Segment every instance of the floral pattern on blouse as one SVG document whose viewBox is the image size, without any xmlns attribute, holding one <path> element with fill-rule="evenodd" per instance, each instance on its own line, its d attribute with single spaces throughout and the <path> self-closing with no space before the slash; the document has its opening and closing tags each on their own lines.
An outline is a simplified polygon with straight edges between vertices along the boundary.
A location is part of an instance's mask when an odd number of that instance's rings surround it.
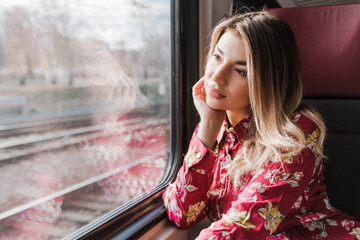
<svg viewBox="0 0 360 240">
<path fill-rule="evenodd" d="M 197 239 L 283 239 L 360 239 L 360 223 L 350 216 L 341 214 L 338 210 L 332 207 L 327 197 L 324 181 L 322 157 L 318 153 L 318 140 L 321 133 L 314 123 L 301 114 L 296 114 L 293 120 L 303 131 L 306 138 L 306 146 L 299 155 L 284 154 L 280 160 L 271 159 L 259 168 L 247 174 L 240 179 L 241 186 L 236 189 L 234 188 L 228 171 L 232 161 L 236 160 L 242 153 L 244 148 L 242 144 L 251 124 L 251 113 L 234 127 L 229 127 L 227 121 L 225 120 L 218 136 L 215 151 L 206 148 L 197 136 L 197 127 L 195 130 L 190 143 L 189 150 L 185 157 L 183 165 L 180 169 L 174 183 L 169 185 L 163 195 L 164 203 L 170 218 L 178 228 L 185 229 L 193 226 L 207 216 L 213 223 L 207 228 L 201 231 Z"/>
<path fill-rule="evenodd" d="M 360 228 L 354 228 L 350 234 L 356 236 L 357 239 L 360 239 Z"/>
<path fill-rule="evenodd" d="M 246 229 L 253 228 L 255 227 L 255 225 L 249 221 L 250 215 L 250 213 L 246 211 L 238 212 L 239 211 L 235 208 L 231 208 L 224 217 L 225 223 L 226 227 L 227 226 L 233 223 L 242 227 Z"/>
<path fill-rule="evenodd" d="M 191 222 L 196 221 L 196 220 L 198 216 L 201 212 L 205 206 L 205 205 L 204 201 L 202 201 L 197 203 L 193 205 L 190 205 L 189 207 L 189 211 L 184 213 L 187 218 L 188 219 L 186 221 L 188 226 Z"/>
<path fill-rule="evenodd" d="M 279 211 L 278 209 L 279 205 L 273 207 L 271 202 L 267 202 L 265 208 L 260 208 L 258 211 L 261 217 L 265 219 L 264 225 L 265 229 L 270 230 L 271 233 L 275 231 L 277 227 L 281 222 L 284 217 Z"/>
</svg>

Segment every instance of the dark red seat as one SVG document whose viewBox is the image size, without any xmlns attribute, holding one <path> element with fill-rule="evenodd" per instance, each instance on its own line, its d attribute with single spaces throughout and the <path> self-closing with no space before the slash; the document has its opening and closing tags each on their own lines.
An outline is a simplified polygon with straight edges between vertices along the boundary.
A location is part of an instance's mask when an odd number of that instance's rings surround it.
<svg viewBox="0 0 360 240">
<path fill-rule="evenodd" d="M 328 193 L 331 203 L 337 208 L 360 219 L 360 96 L 360 3 L 356 4 L 351 4 L 311 7 L 272 9 L 268 10 L 286 20 L 294 31 L 300 54 L 303 74 L 304 90 L 304 102 L 310 103 L 319 110 L 327 123 L 328 135 L 325 146 L 325 153 L 328 157 L 325 170 Z"/>
</svg>

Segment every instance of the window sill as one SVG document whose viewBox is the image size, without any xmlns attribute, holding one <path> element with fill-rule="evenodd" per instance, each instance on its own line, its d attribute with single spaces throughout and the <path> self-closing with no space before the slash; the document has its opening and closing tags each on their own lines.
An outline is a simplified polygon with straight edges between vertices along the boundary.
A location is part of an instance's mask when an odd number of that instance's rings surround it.
<svg viewBox="0 0 360 240">
<path fill-rule="evenodd" d="M 164 219 L 143 235 L 139 240 L 160 240 L 158 239 L 165 240 L 182 240 L 187 239 L 192 240 L 196 238 L 199 234 L 201 230 L 207 227 L 211 224 L 210 219 L 206 218 L 195 226 L 189 229 L 185 230 L 181 230 L 177 229 L 167 218 L 165 219 Z"/>
</svg>

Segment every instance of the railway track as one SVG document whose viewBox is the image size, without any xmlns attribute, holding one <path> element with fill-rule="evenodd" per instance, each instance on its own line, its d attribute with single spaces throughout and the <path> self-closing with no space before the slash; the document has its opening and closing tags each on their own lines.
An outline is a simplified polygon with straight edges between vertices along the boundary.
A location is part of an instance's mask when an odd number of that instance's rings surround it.
<svg viewBox="0 0 360 240">
<path fill-rule="evenodd" d="M 22 160 L 27 160 L 28 165 L 35 164 L 35 159 L 40 155 L 46 156 L 48 152 L 60 153 L 72 148 L 77 145 L 83 148 L 89 140 L 95 142 L 100 139 L 107 138 L 113 134 L 116 138 L 122 136 L 122 133 L 134 133 L 134 137 L 139 132 L 146 131 L 149 136 L 159 136 L 159 130 L 168 131 L 170 118 L 152 118 L 134 117 L 122 121 L 105 124 L 100 124 L 78 128 L 62 129 L 51 132 L 43 132 L 40 134 L 33 133 L 5 138 L 0 138 L 0 162 L 7 165 L 0 165 L 0 169 L 5 166 L 17 166 L 22 167 Z M 99 186 L 98 182 L 137 166 L 148 161 L 156 160 L 157 157 L 167 155 L 168 149 L 162 151 L 155 150 L 143 154 L 144 157 L 129 161 L 118 167 L 89 178 L 85 180 L 72 183 L 57 191 L 24 204 L 12 207 L 7 210 L 0 213 L 0 220 L 4 221 L 10 217 L 59 197 L 63 196 L 65 197 L 61 207 L 61 212 L 55 224 L 49 233 L 50 235 L 48 239 L 60 239 L 109 212 L 117 208 L 126 202 L 115 200 L 115 196 L 109 198 L 109 193 Z M 148 179 L 147 183 L 153 181 L 153 179 Z M 120 196 L 125 195 L 125 191 L 123 194 L 119 193 Z M 16 131 L 15 127 L 10 131 Z M 138 150 L 134 149 L 142 154 L 140 149 Z M 86 169 L 80 169 L 86 173 Z M 13 200 L 7 199 L 10 203 Z M 31 127 L 31 124 L 25 127 Z M 74 156 L 75 160 L 78 156 Z M 72 178 L 69 174 L 68 178 Z"/>
<path fill-rule="evenodd" d="M 168 153 L 169 149 L 165 149 L 162 151 L 151 154 L 145 157 L 111 170 L 85 180 L 38 199 L 19 206 L 2 213 L 0 213 L 0 221 L 16 214 L 21 214 L 21 212 L 45 203 L 50 200 L 60 197 L 64 197 L 59 214 L 51 229 L 47 230 L 48 239 L 52 240 L 61 239 L 73 232 L 83 227 L 119 207 L 138 196 L 139 194 L 123 199 L 117 200 L 117 196 L 124 196 L 128 194 L 127 192 L 128 188 L 119 189 L 115 196 L 109 196 L 109 192 L 102 186 L 97 183 L 115 174 L 123 172 L 150 161 L 155 161 L 157 158 L 162 157 Z M 146 193 L 146 189 L 143 189 L 142 193 Z M 41 231 L 44 229 L 40 229 L 37 231 Z M 156 186 L 159 183 L 155 182 Z"/>
<path fill-rule="evenodd" d="M 60 214 L 51 229 L 44 228 L 46 239 L 60 239 L 126 203 L 130 199 L 122 199 L 127 193 L 128 188 L 121 189 L 117 196 L 109 196 L 109 191 L 98 183 L 126 173 L 130 169 L 147 162 L 157 161 L 158 156 L 164 157 L 168 153 L 168 149 L 160 149 L 151 142 L 153 137 L 159 137 L 159 131 L 169 132 L 170 124 L 170 117 L 162 118 L 154 115 L 154 107 L 159 108 L 159 104 L 135 110 L 117 121 L 98 121 L 106 118 L 107 114 L 114 116 L 114 112 L 94 114 L 78 114 L 63 116 L 49 116 L 45 119 L 34 119 L 27 121 L 0 121 L 0 176 L 2 183 L 2 196 L 0 196 L 0 240 L 3 234 L 19 233 L 11 225 L 1 224 L 16 216 L 25 215 L 43 205 L 51 204 L 52 199 L 63 198 Z M 148 143 L 155 148 L 148 150 L 135 147 L 129 151 L 135 153 L 132 159 L 121 158 L 117 166 L 94 170 L 103 160 L 102 155 L 98 156 L 91 155 L 101 153 L 101 145 L 109 139 L 113 139 L 115 148 L 119 137 L 132 135 L 136 142 L 139 132 L 145 132 L 150 137 Z M 59 179 L 60 188 L 52 188 L 54 179 Z M 150 177 L 144 181 L 146 185 L 155 180 Z M 100 149 L 91 149 L 91 146 L 95 146 Z M 157 178 L 161 172 L 156 170 Z M 104 150 L 112 153 L 112 149 Z M 48 167 L 51 173 L 46 172 Z M 120 142 L 126 140 L 121 138 Z M 137 186 L 141 186 L 140 182 Z"/>
<path fill-rule="evenodd" d="M 113 123 L 101 124 L 90 126 L 76 128 L 77 125 L 84 125 L 88 122 L 77 122 L 77 124 L 70 129 L 64 129 L 49 131 L 48 126 L 42 126 L 42 128 L 46 128 L 48 130 L 43 129 L 32 133 L 29 133 L 35 127 L 41 127 L 40 122 L 34 123 L 20 124 L 24 127 L 20 129 L 19 125 L 9 127 L 4 131 L 17 131 L 19 128 L 21 132 L 25 127 L 27 134 L 20 134 L 18 133 L 14 134 L 10 137 L 6 137 L 0 138 L 0 152 L 1 150 L 0 161 L 3 163 L 10 160 L 15 160 L 41 152 L 67 147 L 82 143 L 90 139 L 95 139 L 103 137 L 106 131 L 111 131 L 111 129 L 115 129 L 120 135 L 119 129 L 129 132 L 137 130 L 140 127 L 144 127 L 144 118 L 140 117 L 135 118 Z M 167 119 L 155 119 L 151 121 L 157 121 L 156 125 L 164 125 L 169 123 L 170 119 L 166 118 Z"/>
<path fill-rule="evenodd" d="M 88 224 L 97 219 L 111 212 L 120 207 L 124 204 L 137 197 L 136 195 L 128 198 L 122 199 L 118 201 L 115 196 L 107 197 L 107 192 L 102 188 L 98 186 L 92 186 L 90 191 L 88 191 L 89 187 L 80 189 L 72 194 L 69 198 L 64 200 L 63 209 L 60 215 L 57 223 L 54 227 L 50 238 L 51 240 L 60 239 Z M 126 195 L 129 188 L 125 188 L 118 192 L 118 195 Z M 69 231 L 72 225 L 77 227 L 74 231 Z M 151 158 L 155 159 L 157 157 L 154 154 Z M 165 154 L 165 152 L 161 152 L 158 156 Z M 147 192 L 144 189 L 142 193 Z M 153 179 L 146 179 L 149 181 Z M 159 184 L 157 181 L 155 184 Z"/>
<path fill-rule="evenodd" d="M 0 139 L 5 138 L 24 135 L 35 133 L 40 134 L 55 129 L 66 129 L 77 128 L 85 126 L 89 126 L 93 124 L 94 119 L 100 119 L 105 118 L 109 115 L 116 115 L 124 110 L 115 108 L 111 111 L 91 110 L 86 109 L 81 111 L 81 109 L 72 111 L 48 115 L 49 114 L 41 114 L 33 116 L 19 116 L 15 118 L 9 119 L 0 119 Z M 141 111 L 147 110 L 154 111 L 152 109 L 163 108 L 165 103 L 160 102 L 150 105 L 139 106 L 131 111 L 135 113 Z M 138 115 L 145 115 L 142 113 Z"/>
<path fill-rule="evenodd" d="M 57 128 L 60 126 L 63 128 L 70 128 L 87 125 L 91 124 L 91 122 L 93 115 L 89 114 L 77 114 L 73 116 L 66 116 L 62 117 L 56 116 L 44 116 L 43 118 L 33 119 L 25 119 L 28 121 L 21 120 L 15 121 L 17 120 L 2 122 L 0 124 L 0 138 L 5 138 L 9 137 L 29 134 L 34 133 L 40 133 L 48 131 L 51 129 Z"/>
</svg>

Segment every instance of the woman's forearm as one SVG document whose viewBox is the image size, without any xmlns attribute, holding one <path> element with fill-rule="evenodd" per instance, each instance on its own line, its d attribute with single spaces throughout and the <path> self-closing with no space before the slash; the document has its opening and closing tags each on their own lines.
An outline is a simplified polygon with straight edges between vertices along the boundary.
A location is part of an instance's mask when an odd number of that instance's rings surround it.
<svg viewBox="0 0 360 240">
<path fill-rule="evenodd" d="M 207 120 L 201 120 L 200 124 L 199 122 L 198 136 L 203 143 L 205 147 L 206 147 L 209 149 L 214 150 L 216 142 L 216 139 L 220 130 L 222 123 L 222 122 Z"/>
</svg>

